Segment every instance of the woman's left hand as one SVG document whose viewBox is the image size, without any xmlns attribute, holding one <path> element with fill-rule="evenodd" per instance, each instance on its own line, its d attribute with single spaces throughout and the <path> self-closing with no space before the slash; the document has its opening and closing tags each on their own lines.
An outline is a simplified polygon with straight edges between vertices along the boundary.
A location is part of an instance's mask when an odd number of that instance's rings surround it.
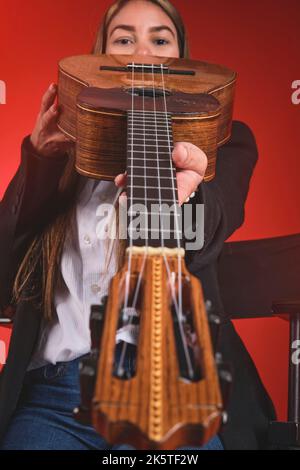
<svg viewBox="0 0 300 470">
<path fill-rule="evenodd" d="M 183 204 L 189 197 L 192 193 L 196 191 L 199 185 L 202 181 L 207 167 L 207 156 L 203 151 L 193 144 L 185 142 L 178 142 L 174 147 L 172 158 L 177 170 L 176 175 L 177 179 L 178 197 L 179 205 Z M 126 187 L 126 174 L 120 174 L 115 179 L 115 183 L 117 187 Z"/>
</svg>

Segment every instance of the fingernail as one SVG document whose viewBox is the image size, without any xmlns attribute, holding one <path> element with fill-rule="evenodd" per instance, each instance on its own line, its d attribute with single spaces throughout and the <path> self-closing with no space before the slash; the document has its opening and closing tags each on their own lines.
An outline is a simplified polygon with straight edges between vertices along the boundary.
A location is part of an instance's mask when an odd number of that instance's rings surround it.
<svg viewBox="0 0 300 470">
<path fill-rule="evenodd" d="M 55 83 L 51 83 L 50 88 L 49 86 L 50 91 L 55 91 L 56 89 L 56 84 Z"/>
</svg>

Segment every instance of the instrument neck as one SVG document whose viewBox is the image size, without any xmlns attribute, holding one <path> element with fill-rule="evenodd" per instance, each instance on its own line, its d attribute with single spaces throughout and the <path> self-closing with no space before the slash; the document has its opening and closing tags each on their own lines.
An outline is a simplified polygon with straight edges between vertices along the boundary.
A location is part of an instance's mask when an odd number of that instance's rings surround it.
<svg viewBox="0 0 300 470">
<path fill-rule="evenodd" d="M 173 141 L 172 122 L 172 114 L 161 111 L 142 111 L 127 111 L 127 181 L 129 246 L 148 246 L 174 248 L 181 248 L 181 223 L 180 210 L 178 203 L 176 176 L 176 170 L 172 160 Z"/>
</svg>

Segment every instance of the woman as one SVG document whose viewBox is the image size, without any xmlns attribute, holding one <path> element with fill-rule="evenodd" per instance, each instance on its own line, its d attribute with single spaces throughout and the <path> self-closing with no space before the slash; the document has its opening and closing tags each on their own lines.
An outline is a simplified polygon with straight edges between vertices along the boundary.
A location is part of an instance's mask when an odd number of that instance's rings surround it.
<svg viewBox="0 0 300 470">
<path fill-rule="evenodd" d="M 0 428 L 2 449 L 106 449 L 111 447 L 91 427 L 81 425 L 72 418 L 72 410 L 79 402 L 78 362 L 80 358 L 89 352 L 89 306 L 107 291 L 109 281 L 117 268 L 117 252 L 115 246 L 109 263 L 93 266 L 93 260 L 105 259 L 108 247 L 95 238 L 94 215 L 99 201 L 116 202 L 119 192 L 113 183 L 90 181 L 77 177 L 73 167 L 73 144 L 58 130 L 57 121 L 59 111 L 55 103 L 56 87 L 53 83 L 45 93 L 34 131 L 23 140 L 21 164 L 1 203 L 0 235 L 1 243 L 0 301 L 2 310 L 7 312 L 12 302 L 15 308 L 14 327 L 7 363 L 1 376 L 0 393 Z M 223 312 L 217 281 L 217 261 L 224 241 L 243 223 L 245 202 L 251 176 L 258 156 L 254 136 L 245 124 L 234 121 L 231 140 L 219 149 L 216 177 L 210 184 L 203 181 L 207 160 L 203 151 L 189 143 L 176 143 L 172 157 L 179 171 L 177 175 L 179 202 L 183 204 L 199 186 L 197 194 L 192 203 L 201 202 L 205 204 L 205 243 L 201 251 L 187 253 L 186 259 L 189 269 L 201 278 L 205 296 L 223 316 L 220 338 L 220 348 L 225 360 L 231 363 L 234 369 L 234 384 L 228 408 L 229 421 L 220 434 L 210 441 L 203 449 L 258 449 L 266 446 L 266 433 L 268 421 L 274 418 L 273 407 L 260 381 L 254 365 L 232 325 Z M 183 23 L 178 13 L 168 0 L 126 0 L 114 3 L 108 11 L 99 30 L 93 52 L 98 52 L 178 57 L 188 57 L 188 49 Z M 119 175 L 114 183 L 121 189 L 126 183 L 125 175 Z"/>
</svg>

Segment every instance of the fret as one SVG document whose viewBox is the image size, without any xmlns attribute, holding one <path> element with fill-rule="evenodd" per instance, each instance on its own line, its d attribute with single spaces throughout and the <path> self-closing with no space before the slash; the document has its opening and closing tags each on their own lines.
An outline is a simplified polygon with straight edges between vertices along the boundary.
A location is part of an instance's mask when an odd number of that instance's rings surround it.
<svg viewBox="0 0 300 470">
<path fill-rule="evenodd" d="M 160 126 L 164 128 L 168 128 L 171 132 L 173 128 L 171 121 L 159 120 L 148 120 L 144 121 L 143 119 L 139 118 L 138 118 L 134 120 L 129 119 L 127 123 L 129 130 L 133 127 L 140 125 L 142 125 L 145 127 L 153 127 Z"/>
<path fill-rule="evenodd" d="M 150 135 L 148 134 L 137 134 L 133 135 L 128 135 L 127 137 L 127 141 L 128 145 L 133 144 L 137 141 L 139 143 L 135 144 L 141 146 L 147 145 L 149 146 L 158 145 L 169 144 L 167 145 L 171 147 L 174 146 L 173 141 L 170 137 L 165 134 Z"/>
<path fill-rule="evenodd" d="M 131 147 L 144 147 L 143 144 L 130 143 L 126 144 Z M 152 147 L 156 147 L 154 148 L 158 147 L 154 144 L 147 144 L 146 146 L 147 148 Z M 170 146 L 168 145 L 159 145 L 159 148 L 170 148 Z"/>
<path fill-rule="evenodd" d="M 149 178 L 155 179 L 157 184 L 157 182 L 159 178 L 163 180 L 173 180 L 175 184 L 176 180 L 177 182 L 176 171 L 174 170 L 170 171 L 170 169 L 162 169 L 158 175 L 158 173 L 157 168 L 151 167 L 147 172 L 143 172 L 143 170 L 141 169 L 136 169 L 133 171 L 128 171 L 128 173 L 127 180 L 131 174 L 133 178 L 143 178 L 143 181 L 148 182 L 149 182 Z"/>
<path fill-rule="evenodd" d="M 162 151 L 158 149 L 155 151 L 147 152 L 147 148 L 145 153 L 142 153 L 144 152 L 140 150 L 130 149 L 128 147 L 128 153 L 129 151 L 130 155 L 128 155 L 127 160 L 135 161 L 135 160 L 139 161 L 141 160 L 147 163 L 148 162 L 153 162 L 154 164 L 157 162 L 163 162 L 168 163 L 172 162 L 172 152 L 170 151 Z"/>
<path fill-rule="evenodd" d="M 159 175 L 162 178 L 176 178 L 176 169 L 174 168 L 166 167 L 162 167 L 158 168 L 157 166 L 137 167 L 132 167 L 129 165 L 127 166 L 128 170 L 128 175 L 131 174 L 135 177 L 142 177 L 146 178 L 150 177 L 158 179 Z"/>
<path fill-rule="evenodd" d="M 154 198 L 148 197 L 144 199 L 145 203 L 150 202 L 154 202 L 159 205 L 159 198 Z M 175 204 L 177 203 L 176 199 L 172 198 L 173 199 L 164 198 L 162 202 L 160 204 L 164 204 L 169 202 L 173 204 Z M 141 203 L 140 199 L 138 199 L 134 196 L 133 196 L 131 197 L 130 198 L 130 202 L 133 204 L 139 204 Z M 136 200 L 136 202 L 133 201 Z"/>
<path fill-rule="evenodd" d="M 156 139 L 155 138 L 143 139 L 144 138 L 138 139 L 134 136 L 134 138 L 133 139 L 130 135 L 130 140 L 128 137 L 127 141 L 128 145 L 132 143 L 137 140 L 141 143 L 137 144 L 137 145 L 142 146 L 146 145 L 144 144 L 151 146 L 151 145 L 160 146 L 160 142 L 162 142 L 167 143 L 169 147 L 174 148 L 174 142 L 168 139 L 159 139 L 156 143 Z M 137 134 L 137 136 L 142 136 L 142 134 Z M 158 136 L 161 137 L 166 137 L 165 135 L 163 136 Z M 154 142 L 154 144 L 149 143 L 151 142 Z"/>
<path fill-rule="evenodd" d="M 147 185 L 151 183 L 152 181 L 156 183 L 153 184 L 157 184 L 159 178 L 157 174 L 155 174 L 151 173 L 147 175 L 137 174 L 132 173 L 134 180 L 140 180 Z M 167 184 L 173 181 L 175 185 L 177 181 L 175 173 L 168 176 L 166 176 L 160 175 L 160 179 L 165 180 Z M 138 181 L 134 181 L 137 183 L 138 185 Z M 128 174 L 128 178 L 130 174 Z"/>
<path fill-rule="evenodd" d="M 135 138 L 134 142 L 129 142 L 128 141 L 127 146 L 132 147 L 143 147 L 141 148 L 143 149 L 139 150 L 142 154 L 144 151 L 144 149 L 149 149 L 154 146 L 155 150 L 159 150 L 161 148 L 168 148 L 169 150 L 173 150 L 174 146 L 166 141 L 162 141 L 155 143 L 146 142 L 142 143 L 137 143 Z M 154 152 L 150 150 L 150 152 L 155 153 L 156 155 L 156 151 Z M 164 144 L 163 144 L 159 142 L 164 142 Z"/>
<path fill-rule="evenodd" d="M 128 117 L 127 119 L 127 123 L 128 123 L 130 127 L 135 124 L 139 123 L 146 124 L 159 124 L 172 128 L 173 121 L 171 119 L 156 117 L 150 118 L 141 116 L 138 116 L 134 117 Z"/>
<path fill-rule="evenodd" d="M 160 171 L 163 170 L 167 170 L 171 171 L 176 169 L 171 159 L 165 157 L 156 159 L 157 154 L 156 156 L 151 158 L 133 157 L 127 157 L 127 166 L 131 169 L 137 168 L 138 169 L 155 169 Z M 144 163 L 147 163 L 144 165 L 140 165 L 138 164 L 141 159 Z M 136 163 L 138 163 L 135 165 L 135 160 L 139 160 Z M 167 153 L 168 157 L 170 157 L 170 153 Z M 132 160 L 132 163 L 128 162 L 128 160 Z M 163 163 L 167 164 L 165 165 L 167 166 L 162 166 Z M 157 164 L 158 162 L 162 162 L 161 164 Z"/>
<path fill-rule="evenodd" d="M 169 204 L 176 204 L 178 199 L 177 196 L 177 192 L 171 190 L 173 189 L 169 188 L 167 189 L 169 190 L 165 190 L 159 194 L 157 191 L 155 191 L 151 190 L 147 191 L 147 197 L 145 197 L 145 192 L 138 189 L 132 194 L 130 196 L 130 203 L 133 203 L 132 199 L 133 197 L 135 201 L 138 200 L 138 204 L 142 204 L 149 203 L 153 204 L 154 200 L 158 205 L 159 203 L 163 204 L 168 200 L 170 201 Z"/>
<path fill-rule="evenodd" d="M 136 169 L 134 168 L 141 169 L 152 169 L 162 171 L 160 170 L 173 171 L 171 172 L 175 171 L 175 168 L 170 166 L 166 167 L 159 166 L 159 168 L 154 166 L 141 166 L 133 165 L 129 165 L 127 166 L 131 169 Z M 164 162 L 167 160 L 163 160 Z"/>
<path fill-rule="evenodd" d="M 135 120 L 129 120 L 128 122 L 128 126 L 129 130 L 133 127 L 135 127 L 141 125 L 144 127 L 161 127 L 169 129 L 171 132 L 172 128 L 172 122 L 164 121 L 157 121 L 153 120 L 149 121 L 143 121 L 142 119 L 138 118 Z"/>
<path fill-rule="evenodd" d="M 158 153 L 150 152 L 154 155 L 151 157 L 147 158 L 147 156 L 144 157 L 146 158 L 140 157 L 131 157 L 130 155 L 133 154 L 137 154 L 141 155 L 142 152 L 140 151 L 136 151 L 132 150 L 134 151 L 130 151 L 130 154 L 127 158 L 128 159 L 134 160 L 153 161 L 155 158 L 155 161 L 161 161 L 165 162 L 168 161 L 166 158 L 156 158 L 157 154 Z M 161 152 L 160 150 L 159 155 L 168 155 L 170 158 L 170 152 Z"/>
<path fill-rule="evenodd" d="M 166 214 L 162 215 L 156 212 L 150 213 L 128 213 L 128 219 L 127 217 L 128 224 L 136 224 L 132 226 L 139 226 L 140 230 L 145 227 L 146 228 L 148 227 L 155 231 L 159 230 L 161 228 L 167 231 L 175 231 L 175 232 L 181 228 L 181 214 Z"/>
<path fill-rule="evenodd" d="M 175 213 L 167 213 L 161 214 L 158 212 L 138 212 L 134 211 L 132 212 L 128 212 L 128 223 L 135 222 L 139 219 L 141 226 L 150 227 L 153 225 L 153 229 L 158 229 L 159 226 L 168 229 L 172 227 L 175 231 L 179 225 L 181 221 L 181 214 Z"/>
<path fill-rule="evenodd" d="M 146 115 L 161 115 L 169 117 L 171 120 L 172 116 L 172 113 L 164 112 L 166 111 L 142 110 L 129 110 L 128 112 L 127 110 L 127 115 L 130 116 L 134 115 L 136 113 L 143 113 Z"/>
<path fill-rule="evenodd" d="M 156 179 L 155 186 L 149 185 L 145 186 L 144 181 L 143 179 L 143 184 L 136 184 L 136 179 L 142 177 L 138 176 L 134 178 L 130 175 L 126 177 L 128 181 L 129 180 L 127 183 L 127 187 L 132 190 L 139 189 L 144 189 L 145 191 L 146 187 L 149 193 L 155 189 L 157 192 L 155 195 L 158 194 L 159 189 L 161 191 L 173 191 L 173 189 L 177 189 L 176 185 L 177 184 L 172 184 L 171 179 L 164 182 L 168 185 L 168 181 L 169 181 L 169 186 L 158 186 L 157 183 L 158 178 L 154 178 Z M 130 179 L 134 180 L 133 181 L 133 184 L 131 184 Z M 175 183 L 175 179 L 174 182 Z"/>
<path fill-rule="evenodd" d="M 141 125 L 143 124 L 137 123 L 133 126 L 138 130 L 140 130 L 142 128 L 150 129 L 151 131 L 156 129 L 158 130 L 162 129 L 169 130 L 167 126 L 163 126 L 154 124 L 153 125 L 149 124 L 146 126 Z M 131 131 L 132 129 L 133 128 L 128 129 Z M 155 129 L 152 129 L 153 128 Z"/>
<path fill-rule="evenodd" d="M 158 193 L 152 190 L 150 194 L 148 190 L 146 195 L 144 191 L 142 192 L 139 190 L 129 193 L 128 191 L 128 200 L 130 200 L 130 204 L 142 204 L 147 203 L 154 204 L 152 203 L 159 204 L 178 204 L 177 197 L 177 190 L 174 191 L 170 188 L 168 188 L 167 193 L 163 195 L 165 196 L 160 198 Z"/>
<path fill-rule="evenodd" d="M 134 132 L 134 136 L 138 135 L 147 136 L 152 136 L 156 137 L 156 135 L 163 135 L 167 137 L 171 137 L 169 138 L 172 139 L 172 135 L 162 131 L 158 131 L 154 133 L 146 132 L 148 133 L 138 132 Z M 131 137 L 132 137 L 132 134 L 129 132 L 126 134 Z M 142 129 L 137 129 L 140 130 Z"/>
<path fill-rule="evenodd" d="M 136 181 L 138 178 L 142 178 L 146 183 L 147 181 L 148 183 L 149 179 L 154 179 L 156 182 L 158 178 L 158 176 L 144 175 L 146 176 L 142 175 L 136 174 L 138 175 L 133 174 L 133 176 L 135 179 Z M 159 179 L 173 180 L 174 182 L 177 181 L 176 177 L 162 176 L 160 174 Z M 138 186 L 133 186 L 136 187 Z M 146 188 L 148 187 L 147 185 Z"/>
<path fill-rule="evenodd" d="M 163 113 L 159 115 L 157 114 L 153 114 L 151 115 L 147 114 L 131 115 L 127 115 L 127 119 L 131 121 L 136 119 L 137 120 L 148 120 L 153 122 L 154 121 L 158 121 L 158 120 L 166 122 L 172 122 L 172 117 L 164 114 Z"/>
<path fill-rule="evenodd" d="M 127 184 L 127 186 L 133 189 L 155 189 L 160 190 L 158 189 L 164 190 L 168 190 L 172 189 L 171 187 L 161 186 L 144 186 Z"/>
<path fill-rule="evenodd" d="M 155 127 L 161 127 L 167 129 L 171 131 L 172 129 L 172 123 L 170 123 L 162 121 L 156 121 L 158 122 L 152 121 L 143 121 L 140 119 L 135 120 L 137 121 L 129 121 L 129 130 L 138 126 L 141 126 L 146 128 Z"/>
<path fill-rule="evenodd" d="M 148 216 L 151 215 L 167 217 L 172 217 L 176 216 L 177 217 L 181 217 L 181 214 L 174 213 L 160 212 L 154 212 L 148 211 L 150 212 L 138 211 L 130 211 L 129 209 L 128 214 L 128 215 L 133 217 L 137 215 L 144 215 Z"/>
<path fill-rule="evenodd" d="M 135 186 L 128 185 L 128 192 L 129 198 L 132 204 L 132 197 L 140 203 L 144 204 L 145 201 L 155 200 L 157 204 L 161 203 L 162 205 L 167 200 L 171 200 L 172 204 L 176 204 L 178 199 L 177 194 L 178 192 L 176 188 L 168 187 L 161 188 L 159 192 L 157 187 L 153 188 L 147 187 L 147 191 L 145 191 L 145 187 L 139 188 Z"/>
<path fill-rule="evenodd" d="M 165 189 L 173 188 L 172 183 L 169 187 L 165 187 L 159 186 L 158 180 L 160 180 L 160 178 L 153 176 L 147 176 L 145 177 L 141 175 L 133 175 L 131 174 L 127 176 L 129 180 L 132 178 L 134 182 L 133 184 L 129 183 L 129 187 L 130 186 L 134 188 L 144 188 L 145 190 L 150 189 L 158 188 Z M 176 182 L 176 178 L 174 177 L 162 177 L 163 181 L 163 184 L 169 184 L 173 181 L 175 186 Z"/>
<path fill-rule="evenodd" d="M 129 226 L 128 230 L 131 234 L 136 233 L 144 232 L 148 233 L 148 232 L 152 233 L 152 234 L 157 232 L 158 234 L 162 233 L 166 233 L 168 234 L 173 233 L 176 235 L 180 236 L 182 235 L 182 231 L 181 230 L 167 229 L 159 229 L 148 227 L 150 228 L 143 228 L 139 227 L 138 231 L 136 228 L 130 227 Z"/>
<path fill-rule="evenodd" d="M 148 141 L 162 142 L 166 142 L 165 143 L 169 141 L 165 139 L 159 139 L 151 138 L 146 140 L 144 139 L 134 138 L 134 141 L 141 141 L 147 143 L 148 143 Z"/>
<path fill-rule="evenodd" d="M 157 182 L 159 176 L 161 179 L 171 179 L 176 180 L 176 171 L 174 170 L 170 171 L 170 169 L 164 168 L 160 169 L 162 170 L 158 176 L 157 168 L 154 167 L 148 168 L 150 170 L 156 170 L 152 172 L 150 171 L 146 173 L 137 171 L 137 172 L 132 171 L 128 172 L 128 175 L 133 175 L 133 177 L 140 177 L 148 180 L 148 178 L 155 178 Z M 140 170 L 140 168 L 137 169 Z"/>
<path fill-rule="evenodd" d="M 164 111 L 166 110 L 161 111 L 156 109 L 155 111 L 154 106 L 152 109 L 148 109 L 144 108 L 145 109 L 139 109 L 131 110 L 127 111 L 127 115 L 130 117 L 136 115 L 140 115 L 142 114 L 146 116 L 150 116 L 157 115 L 155 116 L 163 115 L 164 117 L 168 117 L 170 120 L 172 117 L 172 113 L 168 112 Z"/>
<path fill-rule="evenodd" d="M 161 122 L 166 123 L 169 125 L 173 124 L 172 123 L 172 119 L 167 117 L 153 117 L 145 116 L 138 115 L 140 116 L 127 116 L 128 122 L 132 123 L 136 121 L 137 120 L 140 122 L 150 122 L 152 123 L 157 122 Z"/>
<path fill-rule="evenodd" d="M 157 215 L 170 216 L 170 220 L 175 227 L 175 216 L 182 216 L 182 210 L 178 203 L 173 200 L 168 203 L 166 202 L 159 204 L 157 200 L 153 201 L 149 201 L 146 198 L 142 205 L 140 201 L 136 203 L 128 200 L 128 205 L 127 212 L 128 216 L 133 217 L 143 210 L 143 214 L 149 214 L 147 215 L 153 214 Z"/>
<path fill-rule="evenodd" d="M 136 125 L 132 128 L 128 129 L 128 131 L 127 135 L 131 136 L 135 136 L 137 132 L 142 133 L 142 135 L 148 136 L 148 135 L 152 136 L 156 136 L 157 134 L 162 132 L 165 131 L 164 134 L 169 137 L 172 138 L 172 133 L 171 129 L 170 129 L 165 126 L 149 126 L 151 125 L 143 126 L 139 124 L 137 125 Z"/>
<path fill-rule="evenodd" d="M 140 123 L 163 124 L 172 127 L 173 122 L 172 119 L 167 118 L 163 117 L 159 117 L 155 116 L 151 117 L 147 117 L 139 115 L 140 116 L 127 117 L 127 122 L 131 125 L 135 123 Z"/>
<path fill-rule="evenodd" d="M 127 136 L 128 140 L 136 139 L 137 138 L 141 136 L 142 138 L 138 140 L 140 140 L 144 141 L 145 139 L 146 141 L 151 140 L 156 141 L 156 138 L 164 138 L 163 140 L 167 142 L 170 142 L 171 145 L 173 145 L 173 140 L 172 136 L 162 132 L 155 134 L 146 133 L 146 134 L 138 132 L 137 132 L 133 134 L 135 135 L 129 134 Z"/>
<path fill-rule="evenodd" d="M 172 117 L 164 114 L 164 113 L 160 114 L 147 114 L 131 115 L 127 115 L 127 119 L 128 121 L 141 120 L 147 120 L 153 122 L 161 121 L 165 122 L 172 123 Z"/>
</svg>

